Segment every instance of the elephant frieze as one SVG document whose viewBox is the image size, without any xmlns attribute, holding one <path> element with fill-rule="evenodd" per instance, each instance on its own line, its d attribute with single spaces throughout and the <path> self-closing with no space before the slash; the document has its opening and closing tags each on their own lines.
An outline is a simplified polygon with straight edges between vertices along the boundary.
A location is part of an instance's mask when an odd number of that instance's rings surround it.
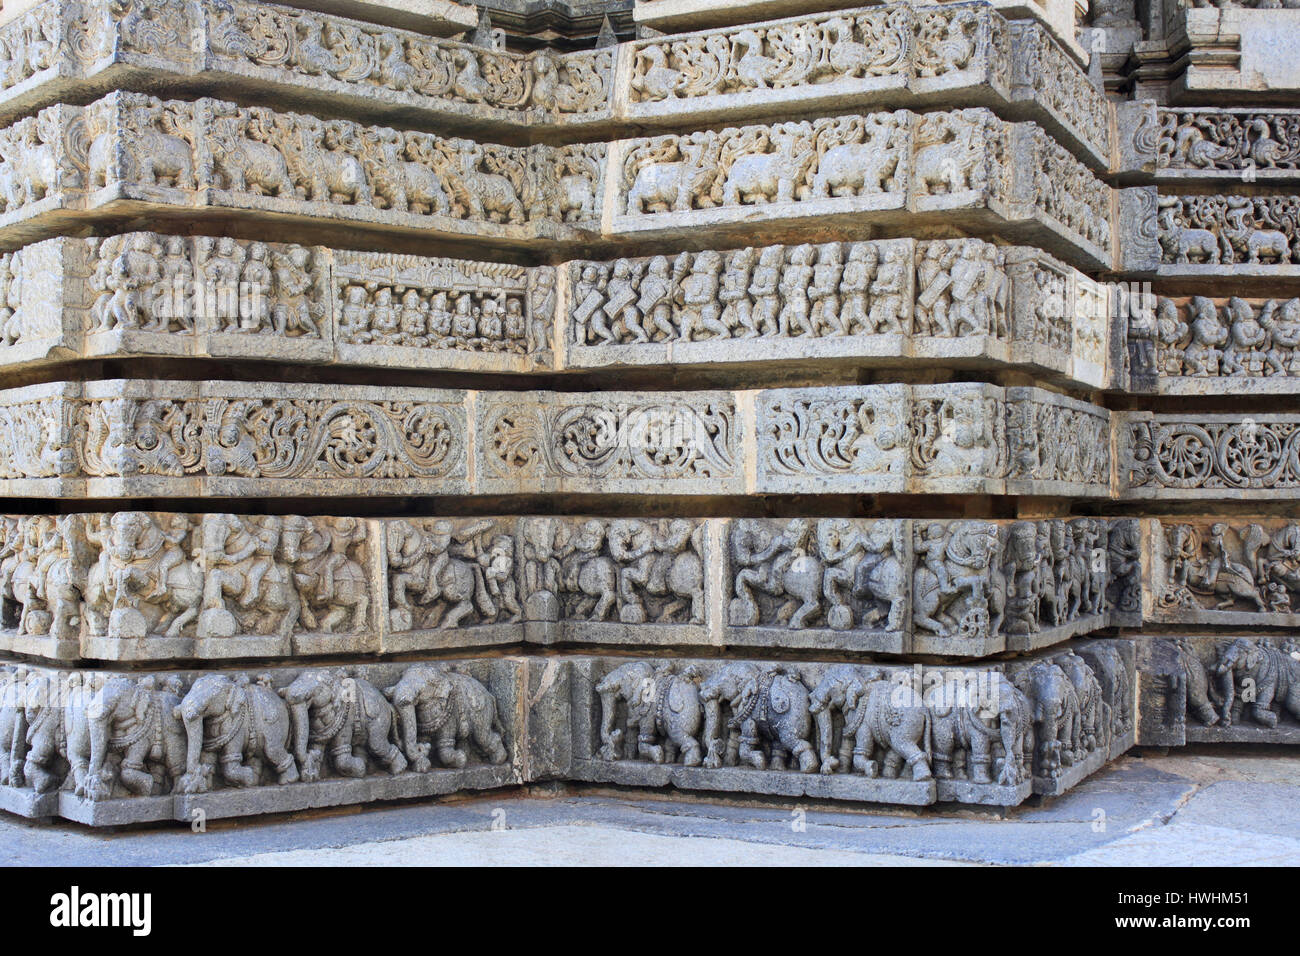
<svg viewBox="0 0 1300 956">
<path fill-rule="evenodd" d="M 498 716 L 496 700 L 490 691 L 473 677 L 451 667 L 433 664 L 413 664 L 405 670 L 398 682 L 382 691 L 396 709 L 402 749 L 413 770 L 424 773 L 431 769 L 430 750 L 436 751 L 440 763 L 446 767 L 463 768 L 469 762 L 465 744 L 472 742 L 491 764 L 502 764 L 508 759 L 503 726 Z M 430 738 L 433 744 L 423 742 L 420 738 Z"/>
<path fill-rule="evenodd" d="M 270 766 L 281 785 L 299 781 L 298 765 L 290 749 L 291 722 L 288 707 L 266 678 L 253 682 L 245 675 L 205 674 L 196 680 L 175 711 L 184 724 L 187 740 L 186 769 L 176 788 L 181 793 L 201 793 L 211 790 L 218 765 L 222 780 L 232 787 L 253 787 L 261 782 L 264 764 Z"/>
<path fill-rule="evenodd" d="M 949 779 L 964 772 L 973 783 L 992 784 L 995 769 L 999 785 L 1016 786 L 1026 778 L 1026 741 L 1032 739 L 1032 715 L 1030 702 L 1004 675 L 990 672 L 977 676 L 973 700 L 969 696 L 971 690 L 964 685 L 959 691 L 944 690 L 944 699 L 930 701 L 934 774 L 939 779 Z M 949 697 L 951 693 L 967 694 L 966 700 Z M 1002 756 L 998 767 L 996 749 L 1000 744 Z"/>
<path fill-rule="evenodd" d="M 320 778 L 327 756 L 334 770 L 342 776 L 361 777 L 367 772 L 367 754 L 393 774 L 406 770 L 407 760 L 401 750 L 397 714 L 391 702 L 370 682 L 338 670 L 314 669 L 301 672 L 291 684 L 280 692 L 291 713 L 295 754 L 303 781 L 312 781 Z"/>
<path fill-rule="evenodd" d="M 160 679 L 152 675 L 136 679 L 117 676 L 109 678 L 87 703 L 84 711 L 90 744 L 90 759 L 84 782 L 78 789 L 90 800 L 111 798 L 117 783 L 130 794 L 143 796 L 169 792 L 185 772 L 188 743 L 184 725 L 176 711 L 181 703 L 182 683 L 174 675 Z"/>
<path fill-rule="evenodd" d="M 624 731 L 615 726 L 619 701 L 626 705 L 626 735 L 635 740 L 631 757 L 647 757 L 654 763 L 674 762 L 680 752 L 682 763 L 687 766 L 699 766 L 704 759 L 698 736 L 703 724 L 704 710 L 699 693 L 701 673 L 698 667 L 690 665 L 681 670 L 672 662 L 655 665 L 641 660 L 618 666 L 596 685 L 596 691 L 601 701 L 601 757 L 609 761 L 623 757 Z"/>
<path fill-rule="evenodd" d="M 1249 700 L 1243 692 L 1244 711 L 1257 723 L 1270 728 L 1276 727 L 1279 719 L 1278 707 L 1294 718 L 1300 719 L 1300 661 L 1264 640 L 1256 642 L 1246 638 L 1238 638 L 1220 651 L 1213 667 L 1222 700 L 1222 722 L 1226 726 L 1231 723 L 1237 682 L 1249 680 L 1253 685 L 1254 700 Z"/>
<path fill-rule="evenodd" d="M 24 695 L 24 721 L 26 725 L 25 754 L 23 773 L 29 786 L 38 793 L 53 792 L 71 776 L 74 790 L 79 795 L 85 795 L 92 747 L 86 712 L 87 700 L 91 694 L 93 681 L 80 674 L 68 675 L 61 684 L 55 675 L 42 672 L 33 675 L 28 681 Z"/>
<path fill-rule="evenodd" d="M 829 667 L 811 694 L 810 709 L 817 726 L 821 773 L 858 771 L 869 777 L 884 776 L 896 777 L 904 765 L 910 768 L 913 781 L 928 780 L 932 775 L 928 750 L 929 734 L 929 717 L 922 698 L 910 684 L 889 680 L 882 669 L 843 664 Z M 842 726 L 838 752 L 834 746 L 835 714 L 841 716 Z M 875 759 L 878 751 L 883 757 L 882 762 Z"/>
<path fill-rule="evenodd" d="M 789 756 L 796 758 L 800 772 L 812 773 L 818 770 L 817 754 L 810 740 L 812 725 L 808 691 L 797 672 L 778 665 L 762 665 L 746 662 L 721 665 L 701 684 L 700 695 L 705 708 L 705 737 L 707 748 L 704 766 L 711 769 L 743 762 L 758 769 L 785 769 Z M 724 725 L 722 710 L 724 703 L 729 710 L 729 717 Z"/>
<path fill-rule="evenodd" d="M 1072 765 L 1082 756 L 1080 704 L 1074 684 L 1061 666 L 1049 660 L 1038 660 L 1015 677 L 1012 682 L 1030 700 L 1036 745 L 1035 775 L 1053 778 L 1059 777 L 1063 767 Z"/>
</svg>

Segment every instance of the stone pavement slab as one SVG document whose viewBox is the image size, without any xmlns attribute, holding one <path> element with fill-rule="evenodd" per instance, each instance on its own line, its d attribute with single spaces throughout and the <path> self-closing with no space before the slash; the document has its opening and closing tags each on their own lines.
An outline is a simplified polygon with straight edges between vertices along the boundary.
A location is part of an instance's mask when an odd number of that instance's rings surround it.
<svg viewBox="0 0 1300 956">
<path fill-rule="evenodd" d="M 529 797 L 513 791 L 469 801 L 415 804 L 314 817 L 213 825 L 201 834 L 180 826 L 104 833 L 68 824 L 37 826 L 8 815 L 0 817 L 0 864 L 9 865 L 142 866 L 207 864 L 228 866 L 515 865 L 931 865 L 942 864 L 1106 866 L 1129 865 L 1300 865 L 1300 762 L 1280 748 L 1191 749 L 1170 753 L 1126 756 L 1063 798 L 1007 813 L 939 808 L 885 812 L 826 810 L 812 804 L 709 802 L 672 796 L 639 795 L 634 801 L 601 791 Z"/>
</svg>

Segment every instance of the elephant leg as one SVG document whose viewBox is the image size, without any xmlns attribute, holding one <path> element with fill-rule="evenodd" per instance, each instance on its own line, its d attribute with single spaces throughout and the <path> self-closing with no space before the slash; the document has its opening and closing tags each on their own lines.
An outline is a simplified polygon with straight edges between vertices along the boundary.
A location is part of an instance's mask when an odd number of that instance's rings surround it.
<svg viewBox="0 0 1300 956">
<path fill-rule="evenodd" d="M 680 751 L 683 765 L 690 767 L 700 766 L 703 757 L 701 745 L 693 736 L 680 727 L 675 727 L 670 729 L 671 736 L 676 748 Z"/>
<path fill-rule="evenodd" d="M 249 787 L 257 785 L 259 776 L 257 769 L 244 765 L 243 741 L 238 737 L 227 744 L 220 756 L 220 761 L 223 778 L 233 786 L 240 787 Z"/>
<path fill-rule="evenodd" d="M 934 734 L 932 761 L 932 771 L 935 778 L 940 779 L 951 779 L 953 775 L 952 766 L 955 741 L 945 733 L 937 730 Z"/>
<path fill-rule="evenodd" d="M 473 741 L 480 751 L 485 754 L 491 764 L 502 764 L 508 759 L 508 753 L 503 736 L 494 724 L 493 719 L 490 713 L 485 712 L 480 719 L 473 723 L 471 730 Z"/>
<path fill-rule="evenodd" d="M 885 777 L 892 779 L 897 778 L 904 762 L 903 756 L 891 747 L 886 749 L 882 767 L 882 772 Z"/>
<path fill-rule="evenodd" d="M 274 739 L 268 734 L 265 740 L 264 749 L 264 755 L 271 764 L 277 774 L 278 782 L 283 785 L 297 782 L 300 778 L 299 772 L 295 758 L 288 748 L 288 735 L 287 730 L 283 739 Z"/>
<path fill-rule="evenodd" d="M 346 727 L 335 739 L 331 751 L 331 757 L 335 770 L 344 776 L 355 778 L 364 776 L 366 768 L 366 762 L 364 758 L 356 754 L 351 744 L 352 735 L 350 727 Z"/>
<path fill-rule="evenodd" d="M 52 743 L 41 742 L 35 745 L 28 753 L 24 762 L 23 771 L 29 786 L 37 793 L 47 793 L 57 789 L 61 781 L 57 775 L 50 771 L 50 766 L 57 755 Z"/>
<path fill-rule="evenodd" d="M 783 725 L 778 728 L 778 735 L 781 747 L 783 768 L 787 755 L 793 755 L 799 764 L 799 771 L 803 773 L 816 772 L 819 766 L 816 750 L 810 742 L 797 734 L 795 730 L 787 725 Z"/>
<path fill-rule="evenodd" d="M 446 725 L 437 730 L 436 747 L 440 762 L 447 767 L 463 768 L 467 761 L 465 752 L 456 748 L 455 727 Z"/>
<path fill-rule="evenodd" d="M 865 729 L 857 735 L 853 755 L 852 768 L 870 779 L 879 776 L 880 768 L 874 757 L 876 742 L 873 735 Z"/>
<path fill-rule="evenodd" d="M 783 770 L 787 769 L 789 755 L 789 751 L 779 741 L 772 743 L 770 748 L 771 752 L 769 760 L 769 769 L 776 770 Z"/>
<path fill-rule="evenodd" d="M 1261 725 L 1271 728 L 1276 727 L 1278 720 L 1278 716 L 1262 700 L 1258 700 L 1250 705 L 1252 718 Z"/>
<path fill-rule="evenodd" d="M 980 732 L 977 727 L 971 734 L 968 762 L 969 775 L 971 780 L 976 783 L 987 784 L 993 782 L 990 771 L 992 751 L 992 739 Z"/>
<path fill-rule="evenodd" d="M 146 760 L 151 741 L 147 739 L 143 739 L 131 745 L 123 755 L 118 772 L 118 777 L 123 787 L 131 793 L 140 796 L 147 796 L 151 794 L 155 781 L 154 776 L 146 769 Z"/>
<path fill-rule="evenodd" d="M 637 740 L 638 756 L 646 756 L 652 763 L 661 764 L 667 759 L 665 749 L 658 741 L 654 726 L 654 719 L 650 718 L 640 726 Z"/>
<path fill-rule="evenodd" d="M 832 770 L 838 769 L 844 772 L 848 772 L 852 769 L 854 739 L 852 735 L 848 733 L 843 733 L 841 737 L 840 745 L 838 749 L 837 762 L 832 768 Z"/>
<path fill-rule="evenodd" d="M 740 729 L 738 745 L 737 759 L 760 770 L 767 769 L 767 759 L 759 747 L 760 740 L 755 723 L 751 720 L 744 723 Z"/>
<path fill-rule="evenodd" d="M 370 753 L 387 768 L 390 774 L 399 774 L 407 769 L 407 761 L 400 748 L 392 742 L 390 733 L 391 725 L 389 720 L 381 719 L 370 722 L 367 733 L 367 744 Z"/>
<path fill-rule="evenodd" d="M 186 770 L 186 740 L 181 737 L 166 743 L 165 761 L 167 777 L 167 784 L 165 791 L 173 789 L 184 775 Z"/>
</svg>

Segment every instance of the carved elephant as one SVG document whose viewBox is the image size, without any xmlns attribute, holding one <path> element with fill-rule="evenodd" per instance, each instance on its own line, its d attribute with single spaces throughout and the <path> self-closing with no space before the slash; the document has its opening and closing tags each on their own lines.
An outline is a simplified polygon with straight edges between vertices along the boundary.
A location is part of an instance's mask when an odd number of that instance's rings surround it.
<svg viewBox="0 0 1300 956">
<path fill-rule="evenodd" d="M 290 709 L 293 728 L 294 753 L 304 781 L 319 780 L 327 755 L 336 773 L 349 777 L 361 777 L 367 772 L 367 753 L 394 775 L 407 768 L 407 761 L 400 748 L 397 713 L 388 699 L 370 682 L 336 670 L 314 669 L 301 672 L 280 694 Z"/>
<path fill-rule="evenodd" d="M 26 753 L 25 693 L 29 673 L 23 665 L 7 667 L 0 680 L 0 785 L 18 787 L 24 785 L 23 764 Z"/>
<path fill-rule="evenodd" d="M 182 793 L 201 793 L 212 789 L 216 767 L 220 766 L 222 779 L 232 787 L 251 787 L 260 784 L 264 762 L 272 767 L 281 785 L 299 781 L 299 768 L 290 749 L 290 717 L 288 707 L 264 677 L 254 684 L 244 674 L 233 677 L 215 673 L 202 675 L 196 680 L 174 712 L 184 723 L 187 740 L 186 770 L 175 789 Z"/>
<path fill-rule="evenodd" d="M 431 770 L 430 744 L 421 742 L 422 737 L 431 737 L 441 765 L 461 769 L 469 762 L 463 746 L 471 740 L 493 765 L 505 762 L 508 754 L 504 741 L 504 729 L 498 717 L 496 701 L 491 692 L 473 677 L 452 668 L 434 664 L 413 664 L 405 670 L 398 682 L 382 691 L 396 709 L 402 747 L 411 766 L 417 773 Z"/>
<path fill-rule="evenodd" d="M 259 195 L 272 195 L 285 198 L 295 198 L 295 188 L 285 158 L 273 144 L 248 139 L 234 128 L 235 121 L 227 120 L 212 133 L 214 170 L 224 179 L 225 188 L 234 192 L 254 192 Z M 204 173 L 210 181 L 216 183 L 217 177 Z"/>
<path fill-rule="evenodd" d="M 1109 743 L 1110 708 L 1105 701 L 1101 685 L 1089 664 L 1081 656 L 1069 651 L 1054 659 L 1065 671 L 1074 686 L 1080 709 L 1079 732 L 1081 751 L 1091 751 Z"/>
<path fill-rule="evenodd" d="M 942 779 L 951 778 L 964 762 L 970 781 L 987 785 L 993 781 L 991 769 L 995 762 L 995 745 L 1000 743 L 1003 756 L 997 772 L 998 783 L 1014 787 L 1025 779 L 1025 743 L 1033 737 L 1031 702 L 1003 674 L 976 674 L 979 689 L 968 700 L 946 699 L 931 704 L 933 750 L 932 755 L 935 776 Z"/>
<path fill-rule="evenodd" d="M 1063 767 L 1073 765 L 1080 750 L 1080 709 L 1076 691 L 1068 675 L 1059 665 L 1047 660 L 1039 660 L 1019 674 L 1013 682 L 1030 701 L 1036 744 L 1035 774 L 1047 777 L 1058 777 Z"/>
<path fill-rule="evenodd" d="M 821 772 L 826 774 L 856 770 L 870 777 L 879 776 L 883 767 L 885 776 L 896 777 L 904 764 L 911 769 L 913 780 L 930 780 L 929 733 L 929 716 L 921 698 L 910 685 L 888 680 L 881 669 L 845 664 L 828 668 L 810 696 L 810 711 L 816 720 Z M 833 751 L 834 716 L 837 712 L 842 718 L 842 732 L 838 752 Z M 877 750 L 884 754 L 882 763 L 874 759 Z"/>
<path fill-rule="evenodd" d="M 812 773 L 818 769 L 817 755 L 809 739 L 812 727 L 808 692 L 796 671 L 787 671 L 783 666 L 738 662 L 719 666 L 701 685 L 700 696 L 705 708 L 705 739 L 708 751 L 703 766 L 713 769 L 743 762 L 758 769 L 785 769 L 789 755 L 796 757 L 801 772 Z M 725 727 L 722 721 L 722 706 L 725 702 L 731 713 Z M 764 753 L 765 744 L 771 756 Z"/>
<path fill-rule="evenodd" d="M 596 691 L 601 700 L 601 757 L 607 760 L 619 760 L 623 752 L 624 732 L 614 726 L 619 701 L 624 701 L 627 711 L 626 726 L 628 736 L 637 735 L 633 757 L 647 757 L 654 763 L 674 762 L 679 751 L 685 766 L 699 766 L 704 758 L 698 736 L 703 723 L 704 711 L 698 688 L 701 672 L 692 664 L 680 673 L 672 662 L 654 666 L 650 662 L 634 661 L 617 667 L 597 684 Z"/>
<path fill-rule="evenodd" d="M 59 788 L 70 774 L 76 793 L 84 796 L 91 750 L 90 736 L 85 710 L 91 688 L 83 675 L 68 675 L 60 686 L 58 679 L 47 673 L 39 673 L 28 680 L 25 694 L 26 752 L 23 771 L 29 785 L 38 793 L 49 792 Z"/>
<path fill-rule="evenodd" d="M 1116 646 L 1103 642 L 1098 642 L 1081 647 L 1078 653 L 1088 662 L 1101 683 L 1110 712 L 1110 732 L 1112 739 L 1122 737 L 1132 727 L 1133 693 L 1133 679 L 1125 660 Z M 1201 668 L 1201 681 L 1203 685 L 1206 681 L 1203 668 Z"/>
<path fill-rule="evenodd" d="M 1179 669 L 1169 677 L 1172 683 L 1171 692 L 1184 694 L 1186 709 L 1196 716 L 1199 721 L 1206 726 L 1215 726 L 1222 718 L 1210 698 L 1210 682 L 1206 667 L 1190 643 L 1183 637 L 1173 641 Z"/>
<path fill-rule="evenodd" d="M 373 204 L 373 192 L 364 165 L 353 153 L 360 151 L 360 140 L 348 124 L 332 122 L 324 125 L 318 144 L 308 140 L 300 151 L 301 178 L 306 180 L 312 201 L 367 206 Z"/>
<path fill-rule="evenodd" d="M 398 212 L 412 211 L 422 214 L 447 214 L 450 207 L 449 200 L 436 173 L 417 163 L 404 161 L 390 168 L 388 172 L 392 186 L 390 208 Z"/>
<path fill-rule="evenodd" d="M 182 684 L 176 677 L 169 677 L 161 682 L 152 675 L 141 678 L 111 677 L 90 699 L 84 710 L 90 741 L 90 759 L 82 791 L 91 800 L 111 798 L 116 782 L 131 794 L 144 796 L 168 792 L 186 771 L 187 742 L 185 727 L 176 711 L 181 703 Z M 115 771 L 109 761 L 110 753 L 120 758 Z"/>
<path fill-rule="evenodd" d="M 110 129 L 96 138 L 89 147 L 87 162 L 90 189 L 118 183 L 119 161 L 126 161 L 130 165 L 122 172 L 126 181 L 134 181 L 144 185 L 154 185 L 162 181 L 173 188 L 186 189 L 195 187 L 193 147 L 181 137 L 146 128 L 135 130 L 125 136 L 119 131 Z"/>
<path fill-rule="evenodd" d="M 1255 722 L 1270 728 L 1277 725 L 1280 716 L 1272 709 L 1275 702 L 1294 718 L 1300 719 L 1300 661 L 1265 641 L 1255 641 L 1245 638 L 1239 638 L 1220 651 L 1213 669 L 1217 679 L 1222 700 L 1223 725 L 1230 725 L 1238 680 L 1253 682 L 1254 700 L 1245 700 L 1246 711 Z"/>
</svg>

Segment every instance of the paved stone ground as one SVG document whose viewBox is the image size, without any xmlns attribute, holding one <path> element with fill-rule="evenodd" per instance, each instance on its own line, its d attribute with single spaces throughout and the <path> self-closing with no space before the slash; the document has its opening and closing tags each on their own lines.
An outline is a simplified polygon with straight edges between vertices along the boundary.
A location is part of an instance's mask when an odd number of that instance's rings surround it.
<svg viewBox="0 0 1300 956">
<path fill-rule="evenodd" d="M 104 834 L 70 824 L 40 825 L 0 816 L 0 862 L 10 865 L 462 865 L 466 864 L 709 865 L 951 865 L 974 864 L 1096 865 L 1300 865 L 1300 756 L 1285 748 L 1214 748 L 1126 757 L 1059 800 L 1002 815 L 972 811 L 850 812 L 833 808 L 808 809 L 801 819 L 786 806 L 711 803 L 641 794 L 622 799 L 600 794 L 525 796 L 343 812 L 304 819 L 214 825 L 200 835 L 181 827 Z"/>
</svg>

